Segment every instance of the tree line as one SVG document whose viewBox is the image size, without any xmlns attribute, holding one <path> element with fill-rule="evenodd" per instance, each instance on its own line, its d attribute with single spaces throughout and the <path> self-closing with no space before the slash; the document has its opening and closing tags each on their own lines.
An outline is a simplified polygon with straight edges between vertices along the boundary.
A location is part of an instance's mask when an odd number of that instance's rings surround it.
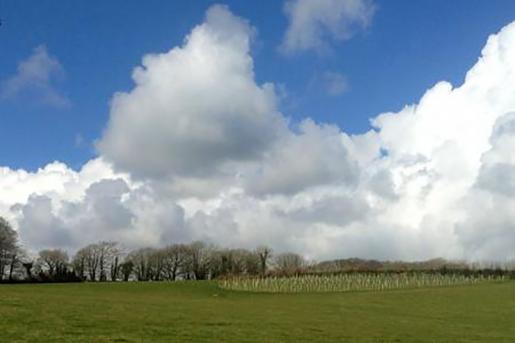
<svg viewBox="0 0 515 343">
<path fill-rule="evenodd" d="M 67 252 L 61 249 L 45 249 L 38 252 L 37 257 L 30 257 L 20 246 L 17 233 L 6 220 L 0 217 L 0 281 L 9 282 L 29 281 L 33 282 L 102 281 L 128 281 L 132 280 L 145 281 L 203 280 L 233 276 L 262 276 L 268 273 L 295 273 L 305 266 L 306 262 L 302 256 L 294 253 L 285 253 L 274 255 L 269 247 L 261 246 L 253 250 L 222 248 L 199 241 L 186 244 L 171 244 L 162 248 L 141 248 L 127 252 L 119 243 L 103 241 L 85 246 L 70 257 Z"/>
<path fill-rule="evenodd" d="M 160 248 L 146 247 L 128 251 L 118 243 L 103 241 L 85 246 L 70 257 L 67 252 L 61 249 L 43 249 L 33 258 L 20 246 L 17 233 L 5 219 L 0 216 L 0 282 L 21 282 L 146 281 L 202 280 L 229 277 L 286 276 L 304 274 L 365 273 L 397 273 L 412 272 L 464 274 L 468 275 L 477 273 L 515 276 L 515 263 L 501 265 L 494 263 L 479 265 L 463 262 L 438 259 L 416 262 L 364 260 L 355 258 L 309 263 L 300 255 L 295 253 L 285 253 L 275 254 L 269 247 L 261 246 L 253 250 L 243 249 L 228 249 L 198 241 L 187 244 L 173 244 Z"/>
</svg>

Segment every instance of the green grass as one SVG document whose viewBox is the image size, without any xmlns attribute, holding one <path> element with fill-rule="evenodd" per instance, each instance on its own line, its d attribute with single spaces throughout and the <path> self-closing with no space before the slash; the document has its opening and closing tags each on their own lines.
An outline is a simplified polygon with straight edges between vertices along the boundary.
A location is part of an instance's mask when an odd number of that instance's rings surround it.
<svg viewBox="0 0 515 343">
<path fill-rule="evenodd" d="M 194 342 L 199 341 L 222 342 L 463 342 L 515 342 L 515 282 L 507 281 L 456 287 L 368 292 L 285 294 L 248 293 L 221 290 L 213 282 L 167 283 L 69 284 L 23 285 L 0 285 L 0 342 Z"/>
</svg>

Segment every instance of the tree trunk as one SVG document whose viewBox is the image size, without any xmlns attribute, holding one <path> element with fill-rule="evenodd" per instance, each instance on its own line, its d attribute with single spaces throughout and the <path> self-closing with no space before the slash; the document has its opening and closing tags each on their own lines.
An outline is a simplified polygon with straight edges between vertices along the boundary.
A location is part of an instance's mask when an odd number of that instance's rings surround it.
<svg viewBox="0 0 515 343">
<path fill-rule="evenodd" d="M 9 281 L 12 281 L 12 277 L 14 269 L 14 268 L 16 261 L 16 256 L 14 253 L 11 259 L 11 261 L 9 273 Z"/>
</svg>

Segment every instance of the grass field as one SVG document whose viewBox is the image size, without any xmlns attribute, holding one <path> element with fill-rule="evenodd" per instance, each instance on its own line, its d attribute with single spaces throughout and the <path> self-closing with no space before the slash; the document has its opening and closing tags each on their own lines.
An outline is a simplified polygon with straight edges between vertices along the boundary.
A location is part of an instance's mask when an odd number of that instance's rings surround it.
<svg viewBox="0 0 515 343">
<path fill-rule="evenodd" d="M 283 294 L 250 293 L 220 290 L 213 282 L 77 284 L 0 285 L 0 342 L 7 342 L 231 342 L 499 342 L 515 342 L 515 281 L 506 281 L 465 286 L 374 292 Z"/>
</svg>

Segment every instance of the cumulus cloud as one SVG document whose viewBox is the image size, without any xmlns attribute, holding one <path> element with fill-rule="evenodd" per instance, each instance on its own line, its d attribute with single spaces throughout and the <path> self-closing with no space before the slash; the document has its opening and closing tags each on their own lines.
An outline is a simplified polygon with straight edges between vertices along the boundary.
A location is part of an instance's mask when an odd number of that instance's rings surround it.
<svg viewBox="0 0 515 343">
<path fill-rule="evenodd" d="M 28 200 L 26 204 L 22 205 L 14 206 L 13 210 L 20 212 L 19 229 L 19 233 L 23 238 L 23 242 L 33 249 L 42 249 L 49 247 L 68 248 L 73 245 L 74 233 L 67 230 L 63 221 L 58 216 L 54 214 L 51 200 L 48 196 L 42 195 L 32 195 Z"/>
<path fill-rule="evenodd" d="M 0 169 L 0 215 L 5 216 L 13 222 L 20 232 L 21 239 L 28 247 L 37 248 L 48 246 L 73 247 L 82 237 L 79 229 L 67 222 L 67 217 L 77 217 L 84 214 L 87 205 L 100 210 L 94 216 L 100 220 L 112 214 L 107 212 L 116 206 L 109 209 L 105 207 L 105 199 L 99 196 L 95 196 L 95 183 L 108 183 L 113 179 L 128 177 L 124 175 L 117 175 L 112 172 L 111 167 L 101 159 L 94 159 L 85 164 L 80 171 L 74 171 L 62 163 L 54 162 L 34 172 L 29 172 L 22 170 L 13 170 L 5 167 Z M 74 212 L 71 203 L 85 203 L 84 207 L 78 211 Z"/>
<path fill-rule="evenodd" d="M 299 51 L 314 50 L 326 50 L 331 40 L 342 41 L 351 38 L 356 32 L 367 27 L 370 23 L 375 11 L 375 6 L 371 0 L 290 0 L 285 3 L 284 10 L 289 20 L 289 24 L 281 46 L 281 50 L 286 53 L 291 53 Z"/>
<path fill-rule="evenodd" d="M 75 171 L 56 161 L 35 172 L 0 168 L 0 214 L 12 220 L 25 243 L 30 247 L 61 246 L 73 248 L 98 239 L 117 240 L 130 247 L 200 239 L 226 246 L 254 247 L 259 244 L 269 244 L 277 251 L 293 250 L 317 259 L 352 256 L 369 258 L 418 259 L 435 257 L 503 260 L 515 258 L 515 217 L 515 116 L 515 22 L 489 38 L 478 61 L 467 74 L 464 83 L 458 87 L 441 81 L 429 89 L 418 102 L 393 113 L 382 113 L 371 120 L 372 129 L 364 134 L 349 135 L 336 126 L 308 119 L 290 123 L 277 109 L 273 84 L 259 85 L 255 82 L 249 45 L 255 30 L 244 20 L 233 15 L 225 6 L 215 6 L 208 11 L 204 23 L 194 28 L 182 46 L 163 54 L 148 55 L 134 74 L 135 87 L 132 91 L 115 95 L 107 128 L 98 144 L 101 156 Z"/>
<path fill-rule="evenodd" d="M 510 250 L 515 240 L 515 218 L 514 214 L 515 198 L 515 160 L 513 153 L 515 146 L 515 113 L 507 113 L 496 120 L 490 139 L 491 146 L 481 157 L 481 165 L 474 185 L 464 198 L 464 208 L 467 214 L 464 220 L 456 226 L 456 232 L 466 253 L 478 259 L 503 260 L 513 256 L 505 253 Z"/>
<path fill-rule="evenodd" d="M 100 152 L 112 162 L 116 168 L 130 171 L 133 175 L 144 178 L 160 178 L 166 175 L 191 176 L 203 176 L 218 172 L 224 163 L 258 159 L 285 127 L 285 122 L 276 109 L 276 95 L 272 84 L 257 85 L 254 80 L 253 61 L 249 54 L 250 44 L 254 30 L 246 21 L 233 15 L 225 6 L 215 5 L 207 11 L 204 23 L 194 28 L 181 47 L 175 48 L 166 53 L 145 55 L 142 66 L 135 69 L 133 76 L 136 86 L 130 93 L 117 93 L 112 102 L 109 125 L 98 145 Z"/>
<path fill-rule="evenodd" d="M 274 148 L 270 149 L 262 161 L 256 172 L 248 178 L 246 187 L 249 192 L 255 194 L 269 194 L 274 193 L 293 194 L 311 187 L 323 185 L 344 183 L 351 188 L 358 181 L 359 171 L 354 161 L 350 159 L 347 149 L 343 142 L 344 135 L 336 126 L 326 125 L 318 125 L 311 120 L 306 120 L 299 124 L 299 132 L 291 132 L 283 137 Z"/>
<path fill-rule="evenodd" d="M 66 107 L 70 105 L 70 100 L 56 88 L 55 83 L 64 77 L 64 69 L 58 60 L 54 57 L 48 54 L 46 46 L 40 45 L 34 49 L 32 55 L 19 63 L 17 73 L 8 79 L 2 82 L 0 89 L 0 99 L 19 99 L 35 101 L 38 103 L 55 107 Z"/>
</svg>

